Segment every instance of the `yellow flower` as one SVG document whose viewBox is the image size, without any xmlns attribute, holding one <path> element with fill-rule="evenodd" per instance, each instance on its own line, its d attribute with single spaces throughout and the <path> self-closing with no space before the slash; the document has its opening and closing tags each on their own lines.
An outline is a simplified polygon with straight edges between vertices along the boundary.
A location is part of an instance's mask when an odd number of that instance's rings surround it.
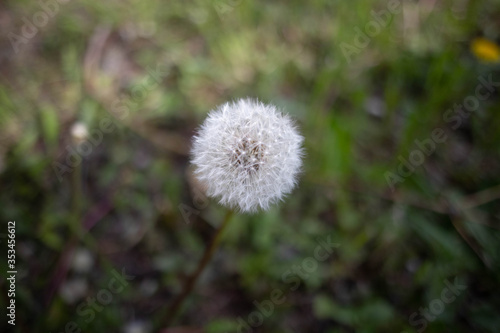
<svg viewBox="0 0 500 333">
<path fill-rule="evenodd" d="M 495 43 L 487 39 L 483 38 L 477 38 L 472 41 L 471 48 L 472 53 L 480 60 L 484 62 L 498 62 L 500 59 L 500 47 Z"/>
</svg>

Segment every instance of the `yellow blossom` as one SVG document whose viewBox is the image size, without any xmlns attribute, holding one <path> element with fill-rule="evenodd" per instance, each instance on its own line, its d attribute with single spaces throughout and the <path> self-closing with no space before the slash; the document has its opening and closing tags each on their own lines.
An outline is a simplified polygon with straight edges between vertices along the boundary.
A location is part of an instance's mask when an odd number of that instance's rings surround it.
<svg viewBox="0 0 500 333">
<path fill-rule="evenodd" d="M 483 38 L 477 38 L 472 41 L 471 48 L 472 53 L 479 59 L 484 62 L 496 62 L 500 60 L 500 47 L 495 43 L 487 39 Z"/>
</svg>

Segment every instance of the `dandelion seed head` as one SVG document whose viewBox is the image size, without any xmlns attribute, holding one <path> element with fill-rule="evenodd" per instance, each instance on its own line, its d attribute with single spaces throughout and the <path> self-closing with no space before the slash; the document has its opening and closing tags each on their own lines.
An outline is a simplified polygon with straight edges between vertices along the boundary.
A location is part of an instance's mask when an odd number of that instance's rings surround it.
<svg viewBox="0 0 500 333">
<path fill-rule="evenodd" d="M 194 138 L 192 153 L 192 162 L 195 166 L 195 174 L 200 181 L 206 184 L 208 196 L 217 198 L 223 205 L 246 212 L 253 212 L 259 209 L 267 210 L 273 204 L 279 201 L 295 187 L 302 162 L 303 150 L 301 146 L 303 138 L 290 118 L 272 105 L 267 105 L 253 99 L 241 99 L 235 102 L 223 104 L 210 113 Z"/>
</svg>

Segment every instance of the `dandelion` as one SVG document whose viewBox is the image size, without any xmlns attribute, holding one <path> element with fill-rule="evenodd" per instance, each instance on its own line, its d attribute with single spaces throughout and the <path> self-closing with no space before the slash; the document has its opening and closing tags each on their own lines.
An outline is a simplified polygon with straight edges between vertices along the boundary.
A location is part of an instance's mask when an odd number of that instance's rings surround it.
<svg viewBox="0 0 500 333">
<path fill-rule="evenodd" d="M 253 212 L 259 209 L 267 210 L 270 205 L 279 201 L 294 188 L 297 182 L 297 176 L 301 168 L 303 151 L 301 145 L 303 140 L 292 120 L 272 105 L 266 105 L 256 100 L 248 99 L 241 99 L 235 102 L 223 104 L 215 110 L 210 113 L 195 138 L 192 151 L 192 161 L 196 168 L 195 174 L 200 181 L 206 185 L 208 196 L 218 198 L 221 204 L 247 212 Z"/>
<path fill-rule="evenodd" d="M 302 162 L 303 150 L 301 146 L 303 139 L 291 119 L 272 105 L 266 105 L 256 100 L 248 99 L 241 99 L 235 102 L 224 104 L 211 111 L 195 137 L 192 150 L 192 163 L 196 166 L 195 174 L 200 181 L 206 185 L 208 196 L 218 198 L 221 204 L 230 207 L 213 236 L 195 270 L 185 281 L 181 292 L 172 302 L 162 320 L 163 324 L 168 327 L 172 322 L 215 252 L 221 239 L 221 235 L 231 219 L 234 208 L 248 213 L 261 209 L 267 210 L 270 205 L 280 200 L 295 187 Z"/>
<path fill-rule="evenodd" d="M 70 130 L 71 136 L 75 143 L 79 144 L 87 140 L 89 135 L 89 133 L 85 124 L 81 122 L 77 122 L 72 125 L 72 126 Z"/>
<path fill-rule="evenodd" d="M 500 47 L 495 43 L 485 38 L 477 38 L 473 40 L 471 45 L 471 49 L 474 55 L 482 61 L 485 62 L 498 62 L 500 59 Z"/>
</svg>

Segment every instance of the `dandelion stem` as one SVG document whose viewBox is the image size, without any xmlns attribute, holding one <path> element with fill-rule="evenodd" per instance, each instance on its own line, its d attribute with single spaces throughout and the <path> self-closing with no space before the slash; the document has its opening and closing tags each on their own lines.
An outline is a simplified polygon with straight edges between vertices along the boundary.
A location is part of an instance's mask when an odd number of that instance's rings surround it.
<svg viewBox="0 0 500 333">
<path fill-rule="evenodd" d="M 233 214 L 233 210 L 228 210 L 224 218 L 222 223 L 216 231 L 213 237 L 207 247 L 195 271 L 190 275 L 186 281 L 180 294 L 173 301 L 164 320 L 164 327 L 170 326 L 175 317 L 185 300 L 189 295 L 194 287 L 198 279 L 211 259 L 220 242 L 224 230 L 229 223 Z"/>
</svg>

